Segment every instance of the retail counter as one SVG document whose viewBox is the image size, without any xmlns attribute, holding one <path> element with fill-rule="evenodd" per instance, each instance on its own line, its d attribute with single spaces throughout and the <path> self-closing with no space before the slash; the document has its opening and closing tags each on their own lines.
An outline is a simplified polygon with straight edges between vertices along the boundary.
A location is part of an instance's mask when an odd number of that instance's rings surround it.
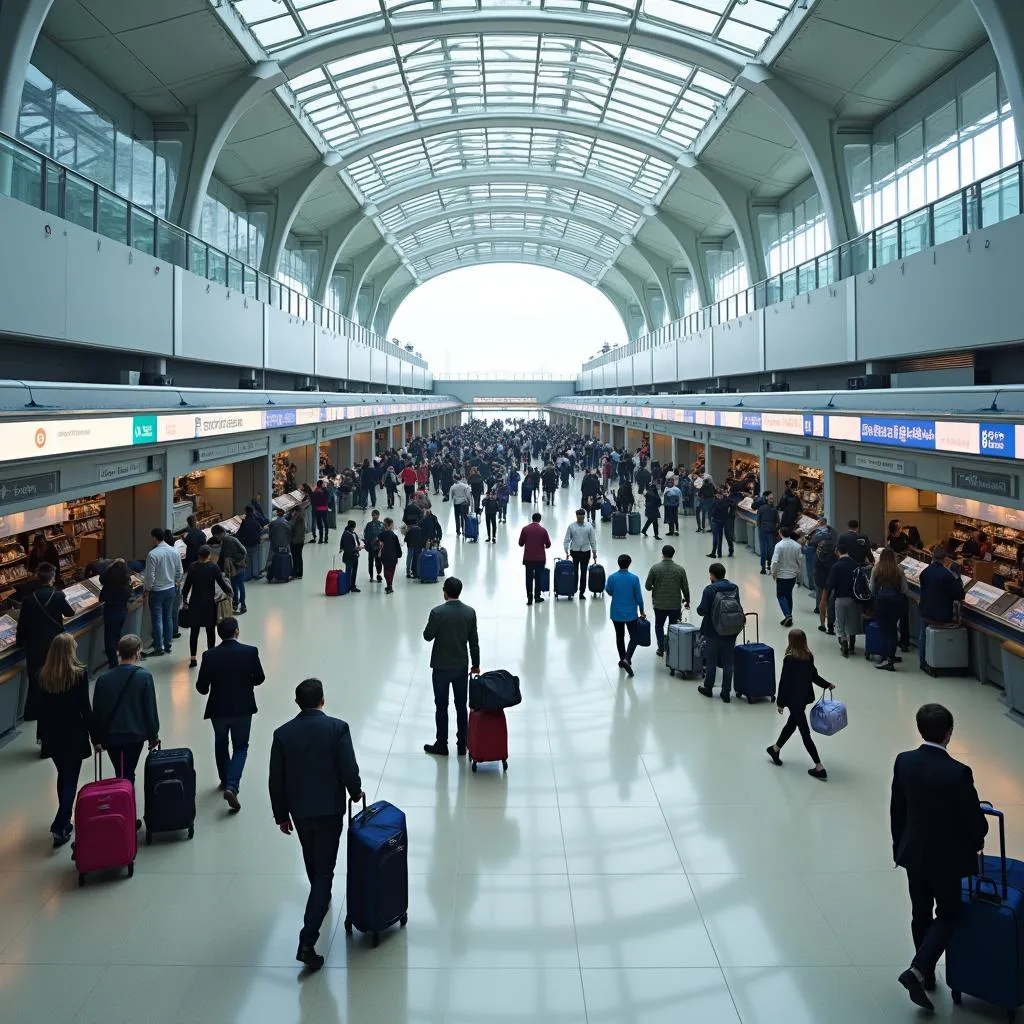
<svg viewBox="0 0 1024 1024">
<path fill-rule="evenodd" d="M 64 593 L 76 614 L 65 622 L 65 630 L 77 639 L 78 659 L 93 673 L 104 669 L 107 665 L 103 635 L 103 613 L 99 598 L 99 579 L 94 577 L 64 588 Z M 17 622 L 16 613 L 0 614 L 0 734 L 10 731 L 22 720 L 28 689 L 28 682 L 23 650 L 15 645 Z M 132 575 L 133 595 L 128 606 L 128 615 L 123 632 L 141 635 L 143 630 L 142 578 L 136 575 Z"/>
</svg>

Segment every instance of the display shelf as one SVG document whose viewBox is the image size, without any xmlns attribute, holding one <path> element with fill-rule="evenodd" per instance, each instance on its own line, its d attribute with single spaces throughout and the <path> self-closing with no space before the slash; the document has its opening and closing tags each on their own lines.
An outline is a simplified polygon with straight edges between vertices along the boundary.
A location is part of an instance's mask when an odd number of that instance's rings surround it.
<svg viewBox="0 0 1024 1024">
<path fill-rule="evenodd" d="M 963 602 L 970 607 L 985 611 L 990 610 L 998 601 L 1006 596 L 1005 591 L 986 583 L 979 581 L 975 581 L 967 588 Z"/>
<path fill-rule="evenodd" d="M 805 466 L 799 466 L 798 483 L 798 493 L 803 504 L 805 513 L 809 514 L 817 518 L 821 513 L 823 502 L 823 471 L 815 467 Z"/>
<path fill-rule="evenodd" d="M 0 549 L 0 566 L 8 566 L 27 560 L 27 555 L 19 543 L 14 542 L 4 544 Z"/>
<path fill-rule="evenodd" d="M 0 566 L 0 586 L 7 587 L 12 587 L 31 578 L 31 573 L 30 575 L 22 562 L 11 567 Z"/>
</svg>

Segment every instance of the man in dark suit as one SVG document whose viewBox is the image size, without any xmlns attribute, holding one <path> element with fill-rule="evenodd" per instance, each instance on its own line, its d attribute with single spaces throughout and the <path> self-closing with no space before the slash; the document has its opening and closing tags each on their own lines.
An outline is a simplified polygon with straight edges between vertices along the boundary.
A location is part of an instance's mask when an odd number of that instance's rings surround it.
<svg viewBox="0 0 1024 1024">
<path fill-rule="evenodd" d="M 914 1004 L 932 1011 L 933 1006 L 925 991 L 935 989 L 935 967 L 952 934 L 961 911 L 961 878 L 976 870 L 987 829 L 970 767 L 953 759 L 946 750 L 953 731 L 953 715 L 940 704 L 924 704 L 916 713 L 917 728 L 924 742 L 915 750 L 898 754 L 894 767 L 890 812 L 894 863 L 906 869 L 912 908 L 912 932 L 916 952 L 910 967 L 898 977 Z"/>
<path fill-rule="evenodd" d="M 436 742 L 423 745 L 426 753 L 448 757 L 448 716 L 449 688 L 453 691 L 457 728 L 457 754 L 462 757 L 466 752 L 468 721 L 468 678 L 470 673 L 479 674 L 480 655 L 476 611 L 459 600 L 462 590 L 462 581 L 455 577 L 448 577 L 443 586 L 444 603 L 432 608 L 422 636 L 425 640 L 433 643 L 431 662 L 435 704 Z"/>
<path fill-rule="evenodd" d="M 238 792 L 248 750 L 252 716 L 258 711 L 253 690 L 266 679 L 256 647 L 238 643 L 239 629 L 237 618 L 227 616 L 217 627 L 222 643 L 204 653 L 195 687 L 201 695 L 209 694 L 204 717 L 211 721 L 214 733 L 214 753 L 223 797 L 234 813 L 240 810 Z"/>
<path fill-rule="evenodd" d="M 946 626 L 956 621 L 956 602 L 964 600 L 965 592 L 961 580 L 944 566 L 946 552 L 940 545 L 932 549 L 930 565 L 920 574 L 919 581 L 920 592 L 918 649 L 920 666 L 923 671 L 927 668 L 926 655 L 927 629 L 929 625 Z"/>
<path fill-rule="evenodd" d="M 324 715 L 323 683 L 318 679 L 310 678 L 298 683 L 295 698 L 300 714 L 274 731 L 270 756 L 269 789 L 274 818 L 283 834 L 290 835 L 294 829 L 298 834 L 310 887 L 296 958 L 311 970 L 320 970 L 325 959 L 315 951 L 315 945 L 331 901 L 332 885 L 346 809 L 346 791 L 353 802 L 363 799 L 360 775 L 347 722 Z"/>
</svg>

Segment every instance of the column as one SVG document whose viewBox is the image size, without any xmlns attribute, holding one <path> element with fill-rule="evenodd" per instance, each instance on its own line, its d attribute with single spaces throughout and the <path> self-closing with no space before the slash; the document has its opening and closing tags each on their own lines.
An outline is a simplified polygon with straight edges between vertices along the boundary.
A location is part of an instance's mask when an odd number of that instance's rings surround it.
<svg viewBox="0 0 1024 1024">
<path fill-rule="evenodd" d="M 354 458 L 353 440 L 352 435 L 347 435 L 338 439 L 339 460 L 336 466 L 339 470 L 352 467 Z"/>
<path fill-rule="evenodd" d="M 710 473 L 717 486 L 721 485 L 730 471 L 730 455 L 727 449 L 705 442 L 705 456 L 706 468 Z"/>
<path fill-rule="evenodd" d="M 831 446 L 827 450 L 827 457 L 823 469 L 823 512 L 828 522 L 840 533 L 844 532 L 846 524 L 840 524 L 837 520 L 837 504 L 835 499 L 836 483 L 837 476 L 834 465 L 835 453 L 835 448 Z"/>
</svg>

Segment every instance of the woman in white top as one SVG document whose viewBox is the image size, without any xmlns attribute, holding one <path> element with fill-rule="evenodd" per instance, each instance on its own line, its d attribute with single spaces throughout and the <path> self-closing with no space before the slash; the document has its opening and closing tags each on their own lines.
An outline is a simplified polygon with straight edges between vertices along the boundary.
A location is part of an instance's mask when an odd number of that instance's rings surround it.
<svg viewBox="0 0 1024 1024">
<path fill-rule="evenodd" d="M 797 580 L 802 576 L 803 560 L 802 548 L 789 528 L 784 527 L 780 529 L 781 539 L 775 546 L 771 563 L 771 574 L 775 580 L 777 598 L 783 617 L 780 624 L 786 627 L 792 627 L 793 593 Z"/>
</svg>

